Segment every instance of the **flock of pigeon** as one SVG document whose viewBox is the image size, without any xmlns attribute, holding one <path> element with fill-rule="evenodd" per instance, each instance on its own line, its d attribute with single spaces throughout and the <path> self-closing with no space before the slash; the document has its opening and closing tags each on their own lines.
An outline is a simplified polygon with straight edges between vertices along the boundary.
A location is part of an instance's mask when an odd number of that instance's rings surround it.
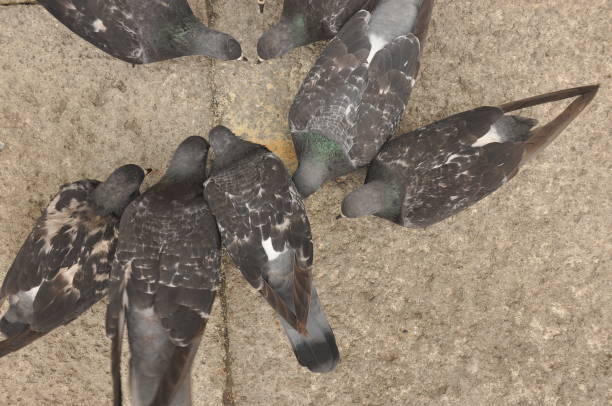
<svg viewBox="0 0 612 406">
<path fill-rule="evenodd" d="M 106 332 L 112 340 L 112 368 L 115 404 L 122 404 L 120 367 L 123 330 L 127 326 L 130 351 L 130 393 L 135 405 L 191 405 L 191 366 L 213 305 L 219 277 L 222 244 L 243 275 L 277 313 L 299 363 L 314 372 L 332 372 L 341 357 L 312 280 L 313 242 L 303 199 L 318 190 L 324 182 L 369 165 L 365 184 L 345 197 L 341 209 L 343 217 L 379 216 L 405 227 L 427 227 L 459 212 L 496 190 L 515 175 L 521 166 L 549 143 L 585 108 L 598 91 L 598 85 L 573 88 L 495 106 L 487 106 L 460 113 L 392 139 L 416 80 L 434 0 L 285 0 L 281 20 L 260 38 L 257 49 L 260 59 L 276 58 L 298 46 L 331 39 L 302 84 L 289 113 L 290 128 L 300 166 L 292 177 L 279 158 L 263 146 L 242 140 L 222 125 L 211 130 L 208 141 L 195 135 L 180 143 L 160 181 L 140 195 L 139 190 L 147 171 L 135 165 L 121 166 L 104 181 L 82 180 L 62 186 L 35 225 L 7 273 L 0 292 L 0 304 L 7 298 L 10 306 L 0 321 L 0 331 L 8 338 L 0 343 L 0 357 L 19 349 L 76 318 L 108 293 Z M 186 0 L 106 0 L 39 0 L 45 8 L 72 31 L 114 57 L 133 63 L 148 63 L 197 53 L 225 60 L 245 59 L 239 43 L 229 35 L 207 28 L 193 14 Z M 510 114 L 516 110 L 568 98 L 576 98 L 563 112 L 547 124 L 536 128 L 536 120 Z M 208 147 L 215 151 L 215 161 L 207 175 Z M 265 2 L 257 0 L 261 11 Z"/>
</svg>

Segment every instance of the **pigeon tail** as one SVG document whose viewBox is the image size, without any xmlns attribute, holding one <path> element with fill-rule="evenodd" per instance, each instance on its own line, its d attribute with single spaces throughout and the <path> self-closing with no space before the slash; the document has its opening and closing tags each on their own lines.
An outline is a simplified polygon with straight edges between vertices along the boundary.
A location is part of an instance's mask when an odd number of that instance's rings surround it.
<svg viewBox="0 0 612 406">
<path fill-rule="evenodd" d="M 8 339 L 0 342 L 0 358 L 1 358 L 26 346 L 47 333 L 34 331 L 27 327 L 23 328 L 21 323 L 9 323 L 4 317 L 0 322 L 0 328 L 3 334 L 6 334 L 12 331 L 18 331 L 15 335 L 11 335 Z"/>
<path fill-rule="evenodd" d="M 199 344 L 200 340 L 197 336 L 190 345 L 183 347 L 176 346 L 169 337 L 158 316 L 154 314 L 152 309 L 139 309 L 134 306 L 127 311 L 128 329 L 128 335 L 130 342 L 131 357 L 130 362 L 130 390 L 133 403 L 138 406 L 143 405 L 151 406 L 156 405 L 184 406 L 191 405 L 191 365 Z"/>
<path fill-rule="evenodd" d="M 564 90 L 558 92 L 554 92 L 524 100 L 526 106 L 536 105 L 553 101 L 561 100 L 567 98 L 579 96 L 571 103 L 556 117 L 546 124 L 533 130 L 533 135 L 525 142 L 526 150 L 522 164 L 529 160 L 553 141 L 586 107 L 593 99 L 596 95 L 599 89 L 599 85 L 593 85 Z M 517 106 L 520 106 L 521 101 L 515 102 Z M 512 106 L 512 102 L 508 105 Z"/>
<path fill-rule="evenodd" d="M 191 345 L 184 347 L 175 347 L 168 363 L 168 367 L 157 388 L 157 392 L 150 406 L 180 405 L 191 405 L 191 385 L 191 366 L 199 346 L 200 339 L 196 338 Z"/>
<path fill-rule="evenodd" d="M 121 377 L 121 362 L 122 334 L 120 335 L 116 335 L 112 337 L 111 350 L 111 369 L 113 389 L 113 406 L 122 406 L 123 403 L 122 398 L 123 398 Z"/>
<path fill-rule="evenodd" d="M 339 351 L 337 347 L 335 337 L 320 303 L 315 289 L 313 287 L 312 292 L 307 324 L 308 336 L 304 336 L 291 327 L 286 321 L 280 319 L 281 323 L 290 342 L 298 362 L 303 366 L 316 373 L 324 373 L 333 371 L 336 367 L 340 360 Z"/>
</svg>

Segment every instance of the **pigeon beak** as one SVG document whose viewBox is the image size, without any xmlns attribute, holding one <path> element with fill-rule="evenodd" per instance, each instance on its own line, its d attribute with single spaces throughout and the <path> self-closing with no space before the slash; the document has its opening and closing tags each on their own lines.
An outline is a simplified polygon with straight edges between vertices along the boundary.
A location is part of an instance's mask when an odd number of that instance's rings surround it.
<svg viewBox="0 0 612 406">
<path fill-rule="evenodd" d="M 347 217 L 345 216 L 341 213 L 342 214 L 339 214 L 336 218 L 336 220 L 342 219 Z"/>
<path fill-rule="evenodd" d="M 153 170 L 152 168 L 149 168 L 145 169 L 145 176 L 151 173 Z"/>
<path fill-rule="evenodd" d="M 258 57 L 256 63 L 256 64 L 260 64 L 265 61 L 265 60 L 260 57 Z"/>
<path fill-rule="evenodd" d="M 244 62 L 248 62 L 248 58 L 246 56 L 242 55 L 236 60 Z"/>
<path fill-rule="evenodd" d="M 259 10 L 262 15 L 264 13 L 265 1 L 265 0 L 257 0 L 257 2 L 259 6 Z"/>
</svg>

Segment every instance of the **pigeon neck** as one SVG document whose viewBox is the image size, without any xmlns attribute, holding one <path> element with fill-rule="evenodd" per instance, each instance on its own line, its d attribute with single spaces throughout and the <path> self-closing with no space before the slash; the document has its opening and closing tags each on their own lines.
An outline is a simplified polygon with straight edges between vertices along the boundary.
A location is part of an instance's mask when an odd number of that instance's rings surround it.
<svg viewBox="0 0 612 406">
<path fill-rule="evenodd" d="M 126 195 L 125 191 L 122 190 L 114 185 L 106 183 L 100 183 L 93 192 L 93 200 L 95 204 L 99 209 L 99 212 L 103 215 L 113 214 L 119 218 L 122 214 L 124 210 L 130 202 L 134 198 L 138 195 L 137 191 L 130 195 Z"/>
<path fill-rule="evenodd" d="M 189 15 L 182 19 L 181 23 L 167 28 L 170 40 L 170 47 L 178 51 L 180 55 L 186 56 L 191 55 L 202 55 L 222 60 L 230 60 L 237 59 L 241 56 L 242 52 L 238 43 L 230 36 L 224 33 L 213 30 L 207 27 L 193 15 Z"/>
<path fill-rule="evenodd" d="M 181 155 L 173 157 L 173 158 L 166 172 L 160 181 L 163 184 L 204 184 L 206 170 L 205 167 L 205 160 L 198 162 L 194 162 Z"/>
<path fill-rule="evenodd" d="M 344 199 L 341 209 L 344 216 L 350 218 L 356 218 L 371 215 L 378 215 L 385 218 L 390 218 L 397 217 L 392 215 L 397 209 L 398 194 L 396 188 L 382 181 L 373 181 L 364 185 L 350 194 Z"/>
<path fill-rule="evenodd" d="M 321 163 L 328 163 L 332 161 L 344 158 L 345 154 L 340 145 L 336 142 L 326 137 L 314 132 L 300 134 L 299 138 L 301 138 L 301 144 L 300 158 L 306 158 Z"/>
<path fill-rule="evenodd" d="M 301 159 L 299 166 L 293 177 L 293 180 L 302 197 L 306 198 L 320 188 L 325 181 L 329 179 L 329 172 L 327 168 L 323 163 L 308 159 Z"/>
<path fill-rule="evenodd" d="M 309 43 L 308 37 L 303 16 L 297 16 L 292 19 L 284 19 L 266 32 L 258 44 L 258 54 L 264 59 L 272 59 L 283 55 L 295 48 Z"/>
</svg>

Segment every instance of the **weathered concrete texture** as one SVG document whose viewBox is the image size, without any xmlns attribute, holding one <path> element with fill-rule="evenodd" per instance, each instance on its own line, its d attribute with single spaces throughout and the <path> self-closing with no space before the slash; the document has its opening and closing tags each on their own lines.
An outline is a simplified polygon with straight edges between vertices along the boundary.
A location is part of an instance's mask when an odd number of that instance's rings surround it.
<svg viewBox="0 0 612 406">
<path fill-rule="evenodd" d="M 103 179 L 117 166 L 131 162 L 163 171 L 172 152 L 181 140 L 190 135 L 202 134 L 209 127 L 211 91 L 207 77 L 210 62 L 203 57 L 137 67 L 113 59 L 73 34 L 39 6 L 11 6 L 0 8 L 0 47 L 3 51 L 0 66 L 0 139 L 6 146 L 0 153 L 0 278 L 5 273 L 40 212 L 61 184 L 85 177 Z M 59 329 L 24 350 L 0 360 L 0 405 L 57 405 L 110 404 L 111 391 L 108 355 L 109 342 L 103 334 L 105 303 L 100 303 L 68 327 Z M 210 322 L 198 359 L 194 385 L 199 404 L 220 404 L 224 380 L 222 339 L 220 333 L 220 313 L 217 309 Z M 159 179 L 159 173 L 147 178 L 149 184 Z"/>
<path fill-rule="evenodd" d="M 219 302 L 200 352 L 202 366 L 196 370 L 196 404 L 223 405 L 612 405 L 612 337 L 612 267 L 609 231 L 612 227 L 610 133 L 612 112 L 609 39 L 612 35 L 608 21 L 612 8 L 608 0 L 587 3 L 563 0 L 500 2 L 438 0 L 418 83 L 401 129 L 406 131 L 448 115 L 484 104 L 494 104 L 576 85 L 600 82 L 604 85 L 594 103 L 566 132 L 504 188 L 455 218 L 425 230 L 406 230 L 374 217 L 358 221 L 335 220 L 341 199 L 363 179 L 363 171 L 327 185 L 307 202 L 316 243 L 316 283 L 339 342 L 343 362 L 336 372 L 321 377 L 299 368 L 271 310 L 232 267 L 227 266 L 229 341 L 223 341 Z M 292 167 L 296 166 L 287 129 L 287 112 L 300 84 L 323 45 L 301 48 L 280 59 L 259 64 L 211 62 L 198 57 L 134 68 L 112 59 L 70 33 L 39 7 L 0 7 L 0 47 L 4 50 L 0 80 L 0 140 L 7 145 L 0 153 L 0 270 L 5 271 L 43 205 L 60 183 L 85 176 L 102 177 L 119 164 L 130 161 L 162 169 L 174 146 L 187 135 L 204 134 L 212 124 L 225 124 L 241 135 L 266 143 Z M 104 306 L 100 304 L 82 318 L 27 349 L 0 361 L 0 404 L 109 404 L 108 344 L 102 332 Z M 258 37 L 279 15 L 281 0 L 268 0 L 266 15 L 259 16 L 254 0 L 211 0 L 192 4 L 197 15 L 241 40 L 246 56 L 256 60 L 255 44 Z M 546 119 L 562 105 L 527 112 Z M 223 345 L 230 349 L 229 362 L 223 363 Z"/>
</svg>

